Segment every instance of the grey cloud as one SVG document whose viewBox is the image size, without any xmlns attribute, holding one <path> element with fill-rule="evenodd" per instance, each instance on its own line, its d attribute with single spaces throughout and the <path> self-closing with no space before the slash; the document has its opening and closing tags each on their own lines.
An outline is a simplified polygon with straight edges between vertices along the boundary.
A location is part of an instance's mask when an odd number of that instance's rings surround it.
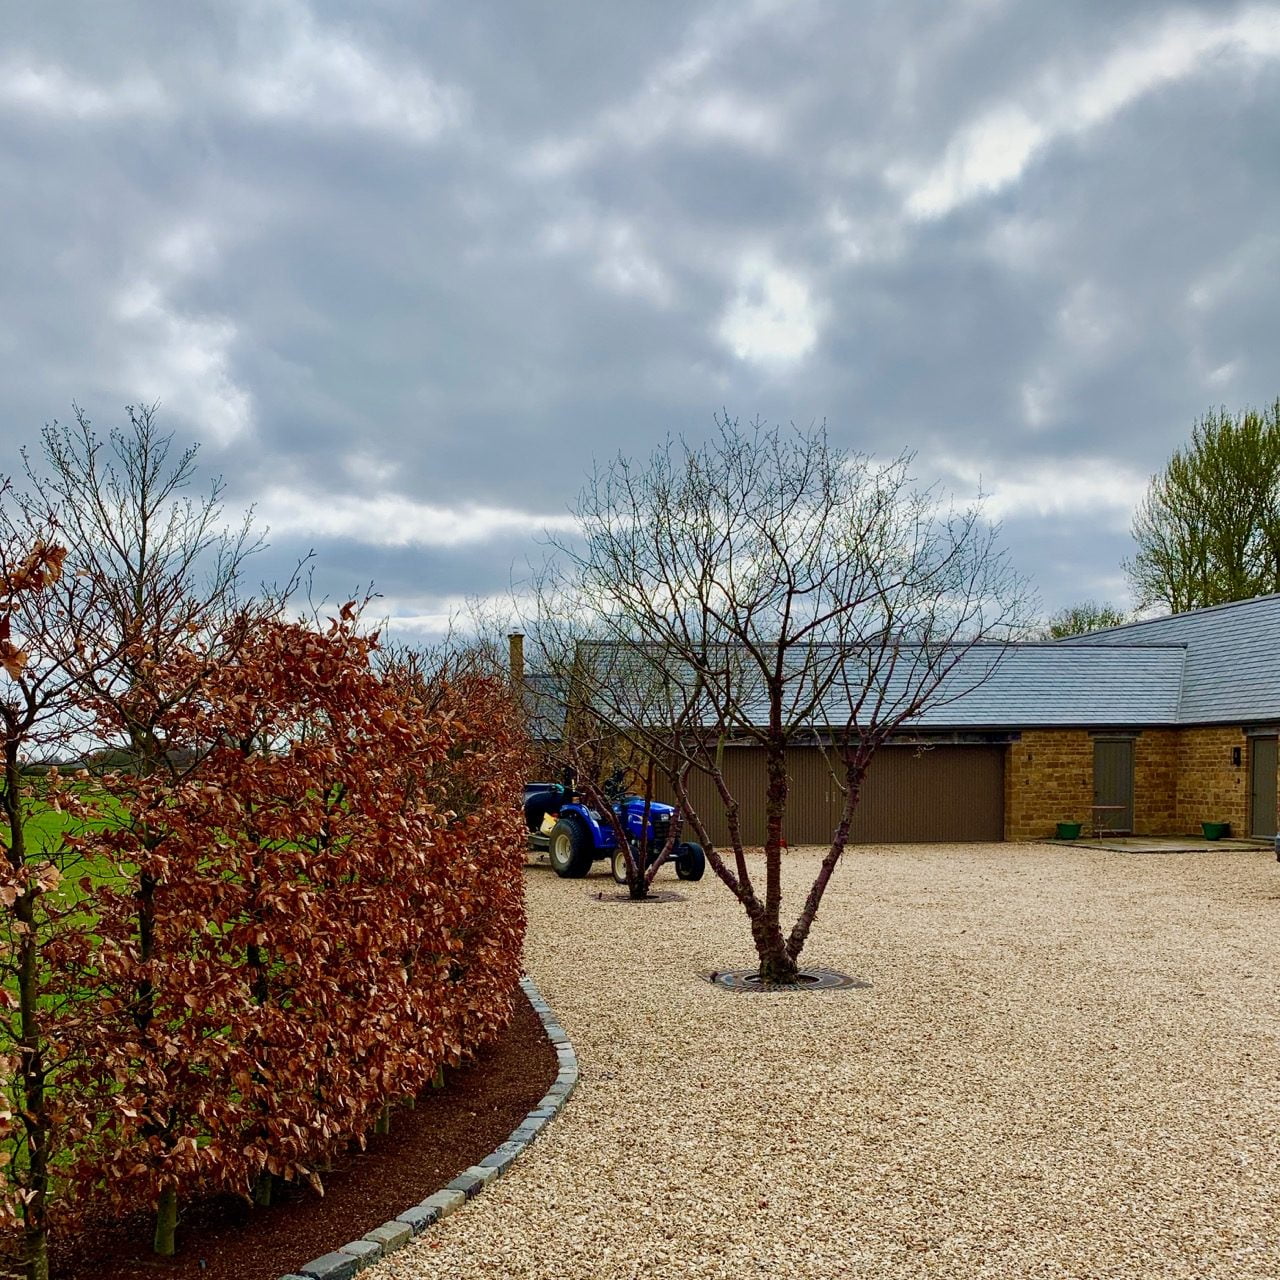
<svg viewBox="0 0 1280 1280">
<path fill-rule="evenodd" d="M 1274 217 L 1280 60 L 1216 57 L 1087 128 L 1053 134 L 1011 180 L 928 220 L 907 215 L 912 183 L 939 169 L 962 130 L 1004 104 L 1049 111 L 1114 55 L 1187 21 L 1231 22 L 1250 10 L 1231 4 L 1114 4 L 912 3 L 466 5 L 246 3 L 189 11 L 140 0 L 110 6 L 28 5 L 3 17 L 7 56 L 109 94 L 122 85 L 152 84 L 156 95 L 90 118 L 0 96 L 0 210 L 7 230 L 0 336 L 6 455 L 77 398 L 106 427 L 126 401 L 160 394 L 169 426 L 206 440 L 204 457 L 244 503 L 281 484 L 312 494 L 396 495 L 426 504 L 562 512 L 594 455 L 645 454 L 668 433 L 707 434 L 715 411 L 805 424 L 825 418 L 840 443 L 880 452 L 917 447 L 922 479 L 962 461 L 1015 475 L 1109 459 L 1127 474 L 1153 472 L 1208 405 L 1260 403 L 1275 397 Z M 401 551 L 352 539 L 318 541 L 321 573 L 336 584 L 374 577 L 390 599 L 482 594 L 503 589 L 524 544 L 506 534 L 482 545 Z M 1051 607 L 1107 585 L 1128 549 L 1122 522 L 1025 513 L 1007 523 Z M 770 303 L 743 268 L 757 259 L 808 296 L 816 340 L 800 359 L 738 359 L 720 328 L 744 288 L 766 322 Z M 358 104 L 364 82 L 402 99 L 407 122 Z M 316 99 L 316 86 L 344 48 L 355 51 L 331 102 Z"/>
</svg>

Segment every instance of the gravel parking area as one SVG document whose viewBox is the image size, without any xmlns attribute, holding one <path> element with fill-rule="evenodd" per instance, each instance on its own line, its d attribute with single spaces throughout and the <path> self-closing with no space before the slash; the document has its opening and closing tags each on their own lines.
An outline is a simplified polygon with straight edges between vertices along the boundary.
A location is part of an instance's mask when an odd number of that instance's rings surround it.
<svg viewBox="0 0 1280 1280">
<path fill-rule="evenodd" d="M 585 882 L 559 881 L 547 868 L 530 868 L 527 967 L 575 1041 L 583 1079 L 569 1106 L 525 1158 L 463 1211 L 365 1275 L 377 1280 L 660 1277 L 1158 1277 L 1280 1277 L 1280 868 L 1269 853 L 1217 852 L 1158 857 L 1040 845 L 875 847 L 848 855 L 830 890 L 804 959 L 871 980 L 871 989 L 831 993 L 733 994 L 698 980 L 695 971 L 748 965 L 753 957 L 744 914 L 710 872 L 700 884 L 660 883 L 687 895 L 683 903 L 631 904 L 594 898 L 615 888 L 599 871 Z M 788 855 L 789 898 L 797 901 L 817 859 L 802 849 Z"/>
</svg>

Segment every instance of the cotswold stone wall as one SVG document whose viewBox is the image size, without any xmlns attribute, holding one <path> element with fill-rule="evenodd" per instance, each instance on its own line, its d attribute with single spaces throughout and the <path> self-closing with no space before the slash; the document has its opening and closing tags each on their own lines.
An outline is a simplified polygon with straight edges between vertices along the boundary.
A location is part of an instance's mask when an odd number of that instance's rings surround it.
<svg viewBox="0 0 1280 1280">
<path fill-rule="evenodd" d="M 1198 833 L 1201 821 L 1230 821 L 1234 833 L 1248 832 L 1248 751 L 1243 749 L 1241 766 L 1231 764 L 1231 747 L 1246 744 L 1239 727 L 1177 730 L 1151 729 L 1138 732 L 1134 739 L 1134 834 L 1163 835 Z M 1007 840 L 1035 840 L 1053 837 L 1058 822 L 1081 822 L 1088 831 L 1093 801 L 1094 737 L 1086 730 L 1027 730 L 1008 749 L 1005 779 L 1005 834 Z"/>
<path fill-rule="evenodd" d="M 1005 772 L 1005 839 L 1010 840 L 1033 840 L 1053 837 L 1058 822 L 1090 822 L 1093 793 L 1093 740 L 1086 730 L 1035 730 L 1023 732 L 1019 740 L 1009 746 Z"/>
<path fill-rule="evenodd" d="M 1210 727 L 1179 730 L 1177 808 L 1178 830 L 1187 833 L 1198 832 L 1202 822 L 1230 822 L 1233 835 L 1248 835 L 1249 773 L 1249 757 L 1246 737 L 1240 727 Z M 1232 747 L 1241 748 L 1241 765 L 1232 764 Z"/>
<path fill-rule="evenodd" d="M 1141 835 L 1173 835 L 1183 833 L 1178 811 L 1179 779 L 1179 732 L 1175 730 L 1145 730 L 1136 737 L 1134 745 L 1134 833 Z"/>
</svg>

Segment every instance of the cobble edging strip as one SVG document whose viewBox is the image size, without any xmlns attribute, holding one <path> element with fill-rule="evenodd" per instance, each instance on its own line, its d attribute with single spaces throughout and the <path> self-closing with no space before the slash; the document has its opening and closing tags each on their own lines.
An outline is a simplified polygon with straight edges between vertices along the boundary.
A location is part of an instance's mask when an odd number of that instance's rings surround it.
<svg viewBox="0 0 1280 1280">
<path fill-rule="evenodd" d="M 579 1075 L 577 1057 L 571 1042 L 530 977 L 521 977 L 520 986 L 543 1025 L 545 1033 L 555 1049 L 559 1065 L 557 1078 L 544 1096 L 502 1144 L 435 1193 L 358 1239 L 306 1264 L 297 1272 L 282 1276 L 279 1280 L 350 1280 L 378 1260 L 398 1250 L 443 1218 L 448 1217 L 497 1177 L 504 1173 L 520 1156 L 564 1106 L 577 1084 Z"/>
</svg>

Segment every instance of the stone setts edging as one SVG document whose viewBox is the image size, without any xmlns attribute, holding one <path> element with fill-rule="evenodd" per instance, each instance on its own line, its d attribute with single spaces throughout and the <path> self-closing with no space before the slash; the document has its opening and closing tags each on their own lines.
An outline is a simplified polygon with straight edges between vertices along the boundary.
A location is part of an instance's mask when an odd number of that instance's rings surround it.
<svg viewBox="0 0 1280 1280">
<path fill-rule="evenodd" d="M 448 1217 L 493 1180 L 507 1170 L 562 1108 L 576 1086 L 579 1075 L 576 1054 L 568 1036 L 530 978 L 521 977 L 520 986 L 540 1019 L 559 1060 L 559 1072 L 548 1092 L 502 1144 L 476 1164 L 463 1171 L 448 1184 L 388 1222 L 372 1229 L 362 1237 L 304 1265 L 298 1272 L 283 1276 L 279 1280 L 350 1280 L 379 1259 L 400 1249 L 441 1219 Z"/>
</svg>

